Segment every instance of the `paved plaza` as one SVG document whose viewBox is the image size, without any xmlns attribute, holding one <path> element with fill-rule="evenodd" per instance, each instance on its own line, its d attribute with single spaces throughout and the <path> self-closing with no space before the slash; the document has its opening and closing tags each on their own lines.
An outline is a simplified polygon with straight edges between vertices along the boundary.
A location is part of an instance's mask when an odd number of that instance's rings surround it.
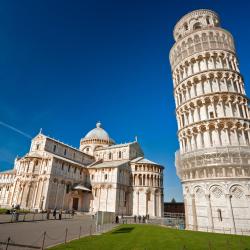
<svg viewBox="0 0 250 250">
<path fill-rule="evenodd" d="M 74 239 L 79 237 L 79 235 L 84 236 L 96 233 L 96 228 L 95 221 L 88 215 L 76 215 L 72 218 L 69 218 L 61 220 L 56 220 L 32 221 L 28 222 L 8 223 L 0 224 L 0 241 L 5 243 L 10 236 L 10 243 L 22 244 L 27 245 L 38 246 L 41 248 L 44 236 L 44 232 L 46 232 L 45 241 L 44 246 L 46 247 L 65 242 L 65 236 L 67 241 Z M 105 231 L 110 229 L 115 225 L 104 225 L 101 230 Z M 30 248 L 9 246 L 7 250 L 14 249 L 32 249 Z M 6 246 L 0 244 L 0 249 L 6 249 Z M 0 219 L 1 221 L 1 214 Z"/>
</svg>

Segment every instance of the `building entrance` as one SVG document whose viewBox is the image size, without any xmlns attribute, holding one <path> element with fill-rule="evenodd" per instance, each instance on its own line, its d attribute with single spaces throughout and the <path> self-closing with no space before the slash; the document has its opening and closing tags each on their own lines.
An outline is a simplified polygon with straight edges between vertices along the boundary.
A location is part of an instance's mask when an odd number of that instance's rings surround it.
<svg viewBox="0 0 250 250">
<path fill-rule="evenodd" d="M 73 198 L 73 204 L 72 208 L 75 210 L 78 210 L 78 206 L 79 198 Z"/>
</svg>

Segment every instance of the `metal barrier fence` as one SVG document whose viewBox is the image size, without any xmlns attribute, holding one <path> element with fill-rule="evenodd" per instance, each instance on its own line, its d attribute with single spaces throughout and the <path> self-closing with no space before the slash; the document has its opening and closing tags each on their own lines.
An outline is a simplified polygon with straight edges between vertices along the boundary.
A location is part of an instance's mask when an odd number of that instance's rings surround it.
<svg viewBox="0 0 250 250">
<path fill-rule="evenodd" d="M 0 241 L 0 250 L 4 249 L 6 250 L 11 248 L 12 249 L 46 249 L 47 247 L 51 247 L 60 244 L 65 244 L 70 241 L 75 239 L 79 239 L 83 237 L 101 234 L 111 230 L 112 229 L 117 225 L 115 224 L 105 224 L 96 226 L 95 223 L 94 223 L 87 227 L 84 225 L 79 226 L 79 227 L 77 231 L 76 228 L 66 227 L 63 233 L 58 234 L 54 233 L 55 234 L 48 233 L 45 231 L 39 235 L 39 237 L 28 244 L 23 244 L 19 242 L 15 241 L 16 240 L 12 237 L 8 237 L 5 241 Z"/>
<path fill-rule="evenodd" d="M 92 224 L 88 225 L 83 221 L 80 226 L 74 227 L 72 225 L 68 226 L 64 229 L 59 232 L 53 232 L 53 233 L 45 231 L 43 232 L 30 242 L 26 244 L 21 243 L 16 240 L 15 236 L 9 237 L 5 240 L 0 242 L 0 250 L 25 249 L 43 249 L 60 244 L 65 244 L 70 241 L 75 239 L 79 239 L 83 237 L 101 234 L 109 231 L 113 229 L 120 224 L 150 224 L 165 226 L 170 227 L 166 224 L 167 218 L 151 219 L 143 221 L 136 220 L 132 217 L 122 217 L 119 222 L 119 224 L 106 224 L 96 226 L 95 219 L 91 222 Z M 212 239 L 212 234 L 210 239 L 207 240 L 204 246 L 204 249 L 212 250 L 213 249 L 218 249 L 216 245 Z M 238 249 L 250 250 L 250 248 L 241 236 L 238 240 L 239 241 L 239 245 Z M 235 236 L 230 236 L 226 238 L 224 244 L 223 242 L 224 249 L 232 249 L 232 242 L 230 237 L 234 237 Z M 180 249 L 185 250 L 190 250 L 188 243 L 183 245 Z M 229 233 L 230 230 L 225 228 L 224 233 Z M 206 227 L 203 231 L 208 231 Z"/>
<path fill-rule="evenodd" d="M 195 226 L 191 224 L 188 224 L 186 228 L 188 230 L 196 231 L 207 232 L 217 233 L 228 234 L 233 234 L 245 236 L 249 236 L 250 234 L 250 230 L 244 228 L 236 229 L 236 230 L 235 234 L 232 228 L 221 227 L 223 228 L 210 227 L 206 226 L 208 227 Z"/>
<path fill-rule="evenodd" d="M 193 227 L 195 226 L 190 224 L 186 225 L 185 224 L 185 219 L 180 217 L 176 218 L 177 217 L 174 217 L 154 218 L 147 220 L 146 219 L 144 223 L 142 220 L 140 222 L 137 217 L 136 221 L 133 217 L 125 217 L 119 221 L 122 224 L 141 224 L 145 223 L 146 224 L 152 224 L 164 226 L 171 228 L 183 230 L 187 229 L 188 230 L 206 232 L 217 233 L 226 234 L 230 234 L 234 235 L 234 234 L 245 236 L 249 236 L 250 234 L 250 230 L 244 229 L 244 228 L 236 230 L 235 234 L 232 229 L 230 228 L 219 228 L 213 227 L 213 228 L 206 226 L 208 227 L 203 227 L 197 226 L 199 227 Z"/>
</svg>

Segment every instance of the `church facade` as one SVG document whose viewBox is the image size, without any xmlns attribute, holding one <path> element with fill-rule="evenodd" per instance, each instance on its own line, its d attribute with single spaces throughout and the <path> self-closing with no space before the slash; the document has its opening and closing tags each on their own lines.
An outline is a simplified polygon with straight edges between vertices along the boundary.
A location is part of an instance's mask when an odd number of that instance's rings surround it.
<svg viewBox="0 0 250 250">
<path fill-rule="evenodd" d="M 0 207 L 10 207 L 18 204 L 21 208 L 40 211 L 47 209 L 66 209 L 94 213 L 98 211 L 102 211 L 113 212 L 120 215 L 149 215 L 153 217 L 163 217 L 163 166 L 144 158 L 144 154 L 137 140 L 133 142 L 122 144 L 117 144 L 111 139 L 106 131 L 102 128 L 100 123 L 97 123 L 95 128 L 88 133 L 85 137 L 81 139 L 79 149 L 74 148 L 59 141 L 40 133 L 32 139 L 29 152 L 24 156 L 15 160 L 13 169 L 5 172 L 0 172 Z"/>
</svg>

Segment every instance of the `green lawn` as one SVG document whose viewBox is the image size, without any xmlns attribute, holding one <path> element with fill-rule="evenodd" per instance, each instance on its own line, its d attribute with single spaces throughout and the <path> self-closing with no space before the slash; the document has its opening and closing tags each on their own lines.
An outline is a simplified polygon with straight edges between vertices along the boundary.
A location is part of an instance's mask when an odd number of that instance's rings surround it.
<svg viewBox="0 0 250 250">
<path fill-rule="evenodd" d="M 227 235 L 221 234 L 197 232 L 188 231 L 164 228 L 164 227 L 149 225 L 122 225 L 110 232 L 97 236 L 90 236 L 65 244 L 51 248 L 55 250 L 68 249 L 101 250 L 105 249 L 110 250 L 131 250 L 129 249 L 138 250 L 148 250 L 150 249 L 155 250 L 159 249 L 188 250 L 200 250 L 204 249 L 209 250 L 250 250 L 250 237 L 246 236 Z"/>
</svg>

